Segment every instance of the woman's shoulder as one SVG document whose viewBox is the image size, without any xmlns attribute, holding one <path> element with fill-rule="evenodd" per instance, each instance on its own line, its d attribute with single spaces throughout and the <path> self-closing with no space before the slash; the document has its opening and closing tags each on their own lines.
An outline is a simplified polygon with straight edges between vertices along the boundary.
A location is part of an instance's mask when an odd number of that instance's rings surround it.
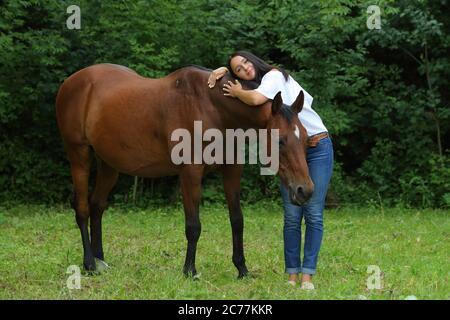
<svg viewBox="0 0 450 320">
<path fill-rule="evenodd" d="M 281 74 L 282 76 L 282 73 L 279 69 L 275 68 L 271 69 L 268 73 L 267 71 L 267 74 L 275 75 L 279 75 Z"/>
<path fill-rule="evenodd" d="M 284 77 L 281 71 L 275 68 L 267 72 L 263 77 L 264 80 L 264 78 L 269 79 L 267 78 L 273 79 L 277 79 L 284 78 Z"/>
</svg>

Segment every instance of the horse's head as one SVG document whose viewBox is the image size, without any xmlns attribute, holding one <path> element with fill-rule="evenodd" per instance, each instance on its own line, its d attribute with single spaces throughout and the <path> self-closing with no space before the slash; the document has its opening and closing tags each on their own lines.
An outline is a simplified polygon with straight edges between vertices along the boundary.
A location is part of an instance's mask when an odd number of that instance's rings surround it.
<svg viewBox="0 0 450 320">
<path fill-rule="evenodd" d="M 301 205 L 308 201 L 312 194 L 314 189 L 313 183 L 310 177 L 306 160 L 307 146 L 307 132 L 299 120 L 298 113 L 302 110 L 304 99 L 303 91 L 302 90 L 291 107 L 284 105 L 281 96 L 280 91 L 274 98 L 272 104 L 272 113 L 267 124 L 267 129 L 279 129 L 279 169 L 278 173 L 283 184 L 288 188 L 291 200 L 293 204 Z M 270 143 L 275 142 L 272 137 Z"/>
</svg>

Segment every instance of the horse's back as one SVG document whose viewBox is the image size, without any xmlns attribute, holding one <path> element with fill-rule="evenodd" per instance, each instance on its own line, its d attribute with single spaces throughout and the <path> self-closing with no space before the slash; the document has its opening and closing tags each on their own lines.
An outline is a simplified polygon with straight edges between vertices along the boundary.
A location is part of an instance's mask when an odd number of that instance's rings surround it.
<svg viewBox="0 0 450 320">
<path fill-rule="evenodd" d="M 81 69 L 67 78 L 62 84 L 59 89 L 56 100 L 56 112 L 57 120 L 62 137 L 67 142 L 82 144 L 81 143 L 86 142 L 85 129 L 85 122 L 88 113 L 88 109 L 94 100 L 94 90 L 97 97 L 101 92 L 101 88 L 110 88 L 124 81 L 135 81 L 141 77 L 132 70 L 122 66 L 107 64 L 98 64 Z"/>
<path fill-rule="evenodd" d="M 130 69 L 121 66 L 105 64 L 88 67 L 77 72 L 69 77 L 62 85 L 58 93 L 56 105 L 57 113 L 57 119 L 61 134 L 66 145 L 91 145 L 98 156 L 120 172 L 131 174 L 141 174 L 140 170 L 147 168 L 150 175 L 157 171 L 168 174 L 173 174 L 171 167 L 166 173 L 164 167 L 169 163 L 165 128 L 167 108 L 163 108 L 163 102 L 168 100 L 167 82 L 159 79 L 150 79 L 142 77 Z"/>
<path fill-rule="evenodd" d="M 108 64 L 89 66 L 73 74 L 62 84 L 58 93 L 56 106 L 58 123 L 65 145 L 88 145 L 93 147 L 97 155 L 111 166 L 122 172 L 134 175 L 151 176 L 160 176 L 176 174 L 176 170 L 170 159 L 170 148 L 175 143 L 170 140 L 170 133 L 177 128 L 186 128 L 192 131 L 194 119 L 204 119 L 206 114 L 213 117 L 214 113 L 207 98 L 207 72 L 192 67 L 182 68 L 160 79 L 151 79 L 142 77 L 127 67 Z"/>
</svg>

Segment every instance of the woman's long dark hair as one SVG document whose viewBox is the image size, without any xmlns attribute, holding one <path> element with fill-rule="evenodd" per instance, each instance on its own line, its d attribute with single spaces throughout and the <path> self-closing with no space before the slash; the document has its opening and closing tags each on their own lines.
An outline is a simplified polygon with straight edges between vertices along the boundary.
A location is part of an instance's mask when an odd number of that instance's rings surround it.
<svg viewBox="0 0 450 320">
<path fill-rule="evenodd" d="M 233 71 L 230 64 L 231 59 L 237 56 L 241 56 L 245 58 L 253 64 L 255 71 L 255 79 L 250 81 L 244 80 L 241 81 L 242 83 L 251 89 L 255 89 L 259 86 L 264 75 L 268 72 L 273 69 L 278 69 L 283 75 L 287 81 L 289 77 L 288 72 L 282 68 L 270 65 L 263 60 L 251 53 L 250 52 L 241 50 L 242 51 L 237 51 L 233 53 L 230 57 L 228 61 L 228 65 L 230 70 L 231 75 L 235 78 L 238 78 L 236 74 Z"/>
</svg>

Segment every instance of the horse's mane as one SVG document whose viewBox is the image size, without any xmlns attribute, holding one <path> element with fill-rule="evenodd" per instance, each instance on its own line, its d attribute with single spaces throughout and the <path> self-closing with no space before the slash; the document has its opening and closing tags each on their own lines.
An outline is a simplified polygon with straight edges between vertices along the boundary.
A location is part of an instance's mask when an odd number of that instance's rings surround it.
<svg viewBox="0 0 450 320">
<path fill-rule="evenodd" d="M 188 65 L 180 69 L 188 68 L 192 68 L 197 69 L 204 71 L 212 72 L 213 70 L 202 66 L 191 64 L 192 65 Z"/>
<path fill-rule="evenodd" d="M 252 90 L 257 88 L 260 85 L 256 81 L 240 80 L 239 81 L 242 85 L 244 89 Z M 196 65 L 189 65 L 184 68 L 187 68 L 192 67 L 192 68 L 200 70 L 209 72 L 209 73 L 213 71 L 213 70 L 202 66 Z M 228 73 L 224 76 L 227 76 L 233 80 L 233 81 L 237 79 L 234 77 L 229 73 Z"/>
<path fill-rule="evenodd" d="M 211 89 L 207 87 L 206 81 L 207 77 L 206 75 L 212 72 L 213 70 L 202 66 L 196 65 L 189 65 L 175 71 L 171 74 L 176 74 L 177 76 L 176 84 L 177 88 L 184 89 L 194 94 L 203 94 L 206 92 L 212 93 Z M 292 111 L 290 107 L 284 104 L 280 109 L 280 113 L 290 124 L 296 114 Z M 219 80 L 216 84 L 217 87 L 224 83 L 228 81 L 234 82 L 236 79 L 230 73 L 226 73 L 224 77 Z M 254 89 L 259 85 L 253 81 L 240 81 L 244 89 L 250 90 Z M 204 90 L 198 88 L 198 84 L 204 85 Z M 203 81 L 197 81 L 200 76 Z"/>
</svg>

